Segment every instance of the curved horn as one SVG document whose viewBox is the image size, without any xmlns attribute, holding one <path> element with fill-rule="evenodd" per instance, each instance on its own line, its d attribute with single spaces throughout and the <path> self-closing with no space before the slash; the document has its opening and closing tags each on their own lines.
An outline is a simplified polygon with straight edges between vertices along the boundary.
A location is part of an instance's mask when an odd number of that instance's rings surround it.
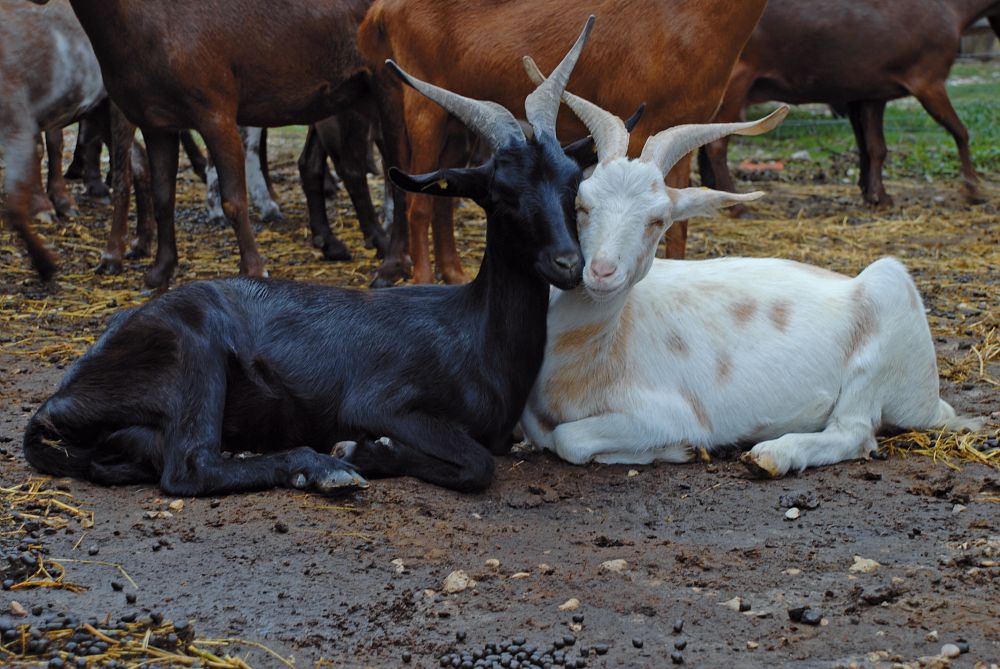
<svg viewBox="0 0 1000 669">
<path fill-rule="evenodd" d="M 629 142 L 629 134 L 624 123 L 619 117 L 580 97 L 565 90 L 562 94 L 562 99 L 585 125 L 593 138 L 599 162 L 602 163 L 626 156 Z M 531 56 L 523 56 L 523 65 L 530 79 L 537 85 L 546 80 Z"/>
<path fill-rule="evenodd" d="M 681 125 L 660 132 L 648 139 L 641 153 L 640 160 L 653 163 L 665 174 L 684 156 L 699 147 L 731 134 L 746 135 L 758 135 L 768 131 L 779 125 L 788 113 L 790 107 L 783 105 L 767 116 L 756 121 L 734 123 Z"/>
<path fill-rule="evenodd" d="M 481 135 L 489 144 L 494 152 L 512 141 L 524 142 L 525 137 L 517 120 L 506 108 L 492 101 L 482 101 L 465 97 L 415 78 L 405 72 L 390 58 L 386 63 L 392 71 L 406 83 L 458 118 L 470 129 Z"/>
<path fill-rule="evenodd" d="M 556 137 L 556 119 L 559 109 L 560 99 L 575 65 L 594 25 L 595 17 L 591 15 L 576 42 L 547 80 L 537 87 L 525 100 L 526 117 L 533 128 L 536 136 L 546 133 Z"/>
</svg>

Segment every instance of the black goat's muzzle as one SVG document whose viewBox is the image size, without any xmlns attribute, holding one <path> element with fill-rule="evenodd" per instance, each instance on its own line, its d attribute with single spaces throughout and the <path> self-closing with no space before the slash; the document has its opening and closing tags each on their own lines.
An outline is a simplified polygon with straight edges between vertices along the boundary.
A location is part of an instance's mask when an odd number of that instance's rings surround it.
<svg viewBox="0 0 1000 669">
<path fill-rule="evenodd" d="M 569 290 L 581 284 L 583 263 L 582 256 L 579 251 L 565 251 L 557 253 L 548 254 L 537 263 L 536 268 L 538 272 L 548 283 L 562 290 Z"/>
</svg>

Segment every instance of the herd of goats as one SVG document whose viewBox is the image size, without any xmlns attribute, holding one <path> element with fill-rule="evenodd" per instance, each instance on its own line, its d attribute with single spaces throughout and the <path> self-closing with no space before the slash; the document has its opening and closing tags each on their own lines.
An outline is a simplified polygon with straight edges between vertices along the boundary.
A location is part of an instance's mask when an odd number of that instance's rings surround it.
<svg viewBox="0 0 1000 669">
<path fill-rule="evenodd" d="M 783 121 L 787 106 L 757 121 L 739 121 L 748 102 L 822 102 L 846 108 L 859 145 L 861 194 L 872 204 L 885 206 L 883 112 L 887 100 L 912 94 L 956 138 L 968 197 L 981 199 L 964 129 L 943 86 L 965 28 L 983 16 L 1000 29 L 1000 0 L 813 1 L 553 0 L 179 0 L 168 3 L 104 0 L 0 0 L 0 140 L 6 163 L 6 214 L 42 279 L 56 272 L 55 258 L 29 226 L 42 192 L 37 136 L 44 131 L 50 158 L 48 191 L 57 212 L 72 210 L 61 175 L 62 127 L 82 120 L 78 170 L 100 191 L 100 143 L 110 145 L 114 212 L 100 271 L 121 272 L 132 187 L 139 216 L 132 253 L 149 253 L 155 219 L 156 256 L 144 280 L 150 287 L 167 288 L 175 269 L 174 202 L 181 141 L 197 157 L 188 129 L 198 131 L 208 148 L 223 216 L 237 232 L 241 277 L 184 284 L 112 317 L 98 342 L 78 360 L 29 422 L 23 442 L 26 459 L 43 472 L 109 484 L 153 482 L 172 495 L 206 495 L 283 486 L 325 493 L 367 486 L 369 478 L 407 475 L 460 491 L 483 490 L 494 478 L 494 455 L 507 453 L 518 435 L 572 463 L 687 462 L 735 444 L 749 446 L 740 459 L 754 476 L 771 477 L 870 454 L 880 428 L 974 429 L 979 424 L 940 399 L 935 351 L 920 295 L 901 262 L 883 257 L 853 277 L 782 259 L 683 260 L 688 218 L 747 204 L 764 193 L 735 194 L 725 161 L 728 136 L 763 134 Z M 268 279 L 249 224 L 248 193 L 267 193 L 261 128 L 311 122 L 300 164 L 314 242 L 331 261 L 350 255 L 327 223 L 323 193 L 329 156 L 346 184 L 368 245 L 381 259 L 375 285 L 432 282 L 427 229 L 433 229 L 436 270 L 446 283 L 361 291 Z M 486 245 L 479 274 L 466 284 L 451 231 L 453 203 L 460 197 L 474 200 L 486 213 Z M 387 233 L 378 223 L 365 178 L 372 140 L 384 160 L 393 216 Z M 688 187 L 692 156 L 698 153 L 703 182 L 720 189 Z M 664 237 L 669 260 L 654 257 Z"/>
</svg>

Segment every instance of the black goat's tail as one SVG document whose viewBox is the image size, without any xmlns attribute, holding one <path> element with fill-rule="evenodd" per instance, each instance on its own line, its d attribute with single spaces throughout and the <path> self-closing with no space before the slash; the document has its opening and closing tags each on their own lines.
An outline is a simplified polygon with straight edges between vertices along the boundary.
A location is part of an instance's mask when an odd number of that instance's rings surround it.
<svg viewBox="0 0 1000 669">
<path fill-rule="evenodd" d="M 60 418 L 57 399 L 53 398 L 44 404 L 30 420 L 25 433 L 23 447 L 25 458 L 32 466 L 44 473 L 59 477 L 89 478 L 93 450 L 82 444 L 74 443 L 73 431 Z"/>
</svg>

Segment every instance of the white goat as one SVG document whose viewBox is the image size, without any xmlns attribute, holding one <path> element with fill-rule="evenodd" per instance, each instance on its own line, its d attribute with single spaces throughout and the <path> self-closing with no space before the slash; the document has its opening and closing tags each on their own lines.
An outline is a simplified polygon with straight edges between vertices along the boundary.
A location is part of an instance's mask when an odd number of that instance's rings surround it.
<svg viewBox="0 0 1000 669">
<path fill-rule="evenodd" d="M 789 260 L 738 258 L 697 261 L 655 260 L 659 240 L 672 222 L 759 197 L 762 193 L 740 195 L 699 188 L 674 189 L 664 185 L 664 177 L 677 160 L 701 145 L 730 134 L 756 135 L 775 127 L 787 113 L 786 107 L 757 122 L 679 126 L 649 138 L 639 160 L 627 160 L 628 135 L 620 119 L 569 93 L 563 97 L 595 136 L 600 161 L 590 178 L 581 184 L 577 201 L 579 232 L 585 263 L 583 286 L 568 292 L 554 291 L 550 301 L 545 359 L 521 422 L 530 441 L 573 463 L 614 463 L 687 462 L 700 450 L 735 444 L 756 444 L 741 459 L 755 475 L 778 477 L 788 472 L 864 456 L 876 448 L 874 434 L 880 428 L 972 427 L 939 397 L 935 352 L 920 296 L 903 265 L 893 258 L 879 259 L 854 278 Z M 525 61 L 530 75 L 541 77 L 529 59 Z"/>
</svg>

